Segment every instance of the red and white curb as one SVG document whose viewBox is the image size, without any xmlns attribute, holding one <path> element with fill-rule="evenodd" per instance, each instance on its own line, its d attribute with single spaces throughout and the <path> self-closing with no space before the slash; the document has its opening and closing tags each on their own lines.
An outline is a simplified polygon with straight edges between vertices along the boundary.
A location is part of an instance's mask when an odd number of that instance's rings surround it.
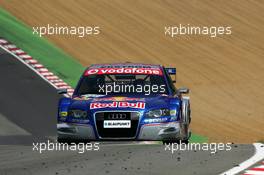
<svg viewBox="0 0 264 175">
<path fill-rule="evenodd" d="M 247 160 L 241 163 L 237 166 L 220 174 L 221 175 L 230 175 L 239 174 L 237 173 L 244 175 L 264 175 L 264 155 L 264 144 L 260 143 L 254 143 L 255 151 L 254 155 Z M 248 168 L 250 167 L 253 165 L 254 165 L 262 160 L 263 165 L 253 168 Z"/>
<path fill-rule="evenodd" d="M 264 175 L 264 161 L 263 161 L 260 163 L 262 164 L 255 167 L 249 169 L 245 171 L 243 175 Z"/>
<path fill-rule="evenodd" d="M 57 76 L 55 75 L 46 68 L 36 60 L 29 55 L 24 51 L 13 44 L 4 39 L 0 38 L 0 47 L 12 55 L 31 69 L 35 72 L 42 78 L 54 87 L 59 90 L 60 89 L 67 89 L 67 95 L 70 96 L 73 94 L 74 89 Z"/>
</svg>

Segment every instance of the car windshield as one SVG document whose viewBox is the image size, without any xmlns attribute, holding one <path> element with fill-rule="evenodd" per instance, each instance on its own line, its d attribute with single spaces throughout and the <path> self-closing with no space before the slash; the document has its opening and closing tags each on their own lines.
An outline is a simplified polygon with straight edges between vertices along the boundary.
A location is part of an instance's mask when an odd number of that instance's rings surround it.
<svg viewBox="0 0 264 175">
<path fill-rule="evenodd" d="M 163 76 L 159 75 L 141 74 L 137 75 L 137 74 L 96 74 L 94 75 L 89 75 L 83 76 L 80 82 L 77 90 L 75 95 L 86 95 L 90 94 L 107 95 L 130 95 L 134 94 L 147 95 L 168 94 L 168 90 Z"/>
</svg>

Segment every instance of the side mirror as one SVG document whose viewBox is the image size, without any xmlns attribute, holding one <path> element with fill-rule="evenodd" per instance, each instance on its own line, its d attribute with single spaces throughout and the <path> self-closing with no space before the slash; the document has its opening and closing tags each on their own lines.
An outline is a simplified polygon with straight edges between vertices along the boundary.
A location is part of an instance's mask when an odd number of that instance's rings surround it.
<svg viewBox="0 0 264 175">
<path fill-rule="evenodd" d="M 174 75 L 174 80 L 171 81 L 174 83 L 176 83 L 176 68 L 165 68 L 165 69 L 170 76 L 173 75 Z"/>
<path fill-rule="evenodd" d="M 177 89 L 177 92 L 180 94 L 188 94 L 189 93 L 189 89 L 185 87 L 184 87 Z"/>
<path fill-rule="evenodd" d="M 67 89 L 58 89 L 57 92 L 59 94 L 66 94 L 67 93 Z"/>
</svg>

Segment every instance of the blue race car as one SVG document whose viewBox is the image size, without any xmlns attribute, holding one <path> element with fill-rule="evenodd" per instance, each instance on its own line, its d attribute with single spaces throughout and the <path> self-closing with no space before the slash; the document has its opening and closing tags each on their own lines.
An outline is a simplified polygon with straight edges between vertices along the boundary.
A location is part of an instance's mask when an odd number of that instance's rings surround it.
<svg viewBox="0 0 264 175">
<path fill-rule="evenodd" d="M 78 83 L 71 98 L 64 97 L 60 99 L 58 109 L 57 128 L 58 142 L 85 140 L 157 140 L 167 142 L 188 142 L 191 135 L 189 126 L 191 121 L 191 114 L 189 97 L 183 95 L 190 91 L 186 88 L 181 88 L 177 89 L 173 86 L 176 80 L 176 68 L 165 68 L 160 65 L 123 63 L 121 64 L 96 64 L 89 67 L 85 70 Z M 62 89 L 59 93 L 66 93 Z M 175 76 L 174 82 L 171 76 Z"/>
</svg>

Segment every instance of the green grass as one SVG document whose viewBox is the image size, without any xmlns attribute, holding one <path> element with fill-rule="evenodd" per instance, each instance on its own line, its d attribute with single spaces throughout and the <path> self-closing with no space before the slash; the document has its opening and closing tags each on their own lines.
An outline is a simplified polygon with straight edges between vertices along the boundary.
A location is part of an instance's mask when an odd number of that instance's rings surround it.
<svg viewBox="0 0 264 175">
<path fill-rule="evenodd" d="M 42 64 L 54 73 L 64 80 L 70 85 L 74 87 L 84 69 L 82 65 L 64 52 L 46 39 L 45 38 L 41 38 L 37 35 L 33 35 L 32 27 L 30 28 L 2 8 L 0 8 L 0 37 L 6 38 L 9 41 L 16 44 L 19 47 L 25 51 L 34 58 L 36 59 Z"/>
<path fill-rule="evenodd" d="M 30 28 L 22 22 L 13 16 L 8 12 L 2 8 L 0 8 L 0 36 L 15 44 L 20 48 L 25 51 L 35 59 L 36 59 L 51 71 L 61 78 L 67 83 L 73 87 L 75 86 L 85 68 L 84 66 L 83 66 L 73 58 L 65 53 L 64 51 L 57 47 L 46 39 L 45 38 L 41 38 L 37 35 L 33 35 L 32 27 Z M 208 140 L 207 138 L 199 135 L 193 134 L 190 140 L 192 142 L 207 142 Z"/>
<path fill-rule="evenodd" d="M 208 138 L 200 135 L 194 134 L 193 133 L 190 139 L 190 142 L 193 143 L 207 143 L 208 142 Z"/>
<path fill-rule="evenodd" d="M 264 139 L 257 141 L 257 143 L 263 143 L 264 145 Z"/>
</svg>

